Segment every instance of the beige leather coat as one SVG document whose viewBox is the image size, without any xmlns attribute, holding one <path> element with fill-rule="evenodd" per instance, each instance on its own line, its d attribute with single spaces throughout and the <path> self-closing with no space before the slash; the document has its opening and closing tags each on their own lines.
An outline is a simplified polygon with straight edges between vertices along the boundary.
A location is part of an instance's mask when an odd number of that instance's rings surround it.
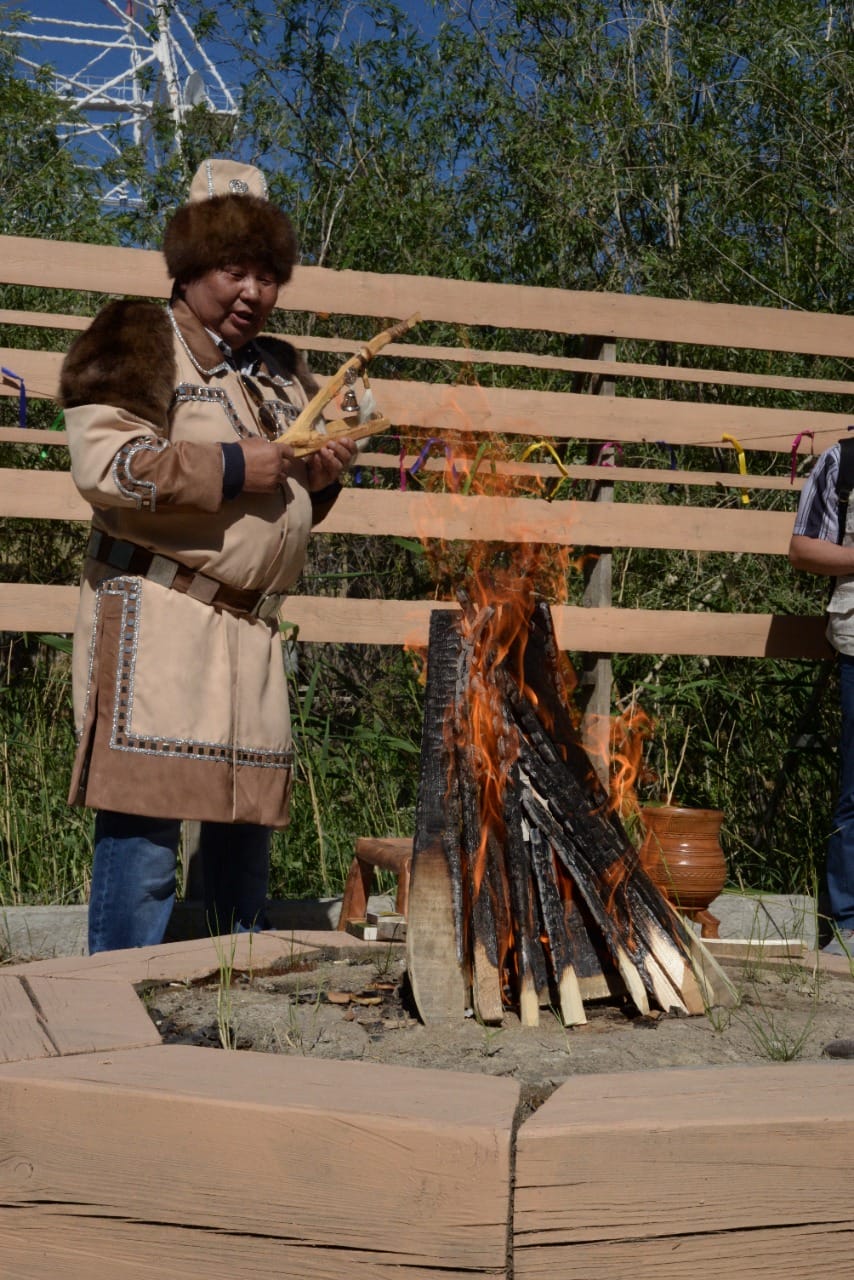
<svg viewBox="0 0 854 1280">
<path fill-rule="evenodd" d="M 286 826 L 293 758 L 286 683 L 279 632 L 258 617 L 238 616 L 153 581 L 88 558 L 84 567 L 74 646 L 74 708 L 79 742 L 70 793 L 71 803 L 153 816 Z M 67 359 L 63 383 L 72 474 L 80 493 L 94 506 L 93 527 L 235 588 L 284 593 L 295 583 L 303 565 L 311 524 L 325 513 L 293 479 L 273 494 L 240 494 L 232 500 L 223 499 L 223 445 L 246 435 L 263 435 L 254 396 L 279 403 L 278 419 L 284 423 L 307 403 L 306 375 L 296 359 L 289 370 L 268 356 L 249 393 L 244 378 L 230 367 L 185 303 L 175 303 L 171 329 L 166 313 L 150 304 L 118 303 L 131 343 L 137 326 L 145 364 L 157 360 L 157 342 L 166 343 L 166 383 L 172 386 L 167 407 L 161 389 L 136 399 L 128 379 L 164 374 L 161 367 L 98 376 L 98 360 L 107 364 L 116 329 L 116 315 L 96 321 Z M 78 404 L 81 394 L 98 399 Z"/>
</svg>

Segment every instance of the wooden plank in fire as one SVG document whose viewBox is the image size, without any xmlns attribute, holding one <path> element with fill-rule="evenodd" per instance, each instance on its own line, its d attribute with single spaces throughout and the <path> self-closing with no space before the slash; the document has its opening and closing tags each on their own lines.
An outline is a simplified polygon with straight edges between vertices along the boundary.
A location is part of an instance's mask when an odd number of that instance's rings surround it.
<svg viewBox="0 0 854 1280">
<path fill-rule="evenodd" d="M 733 998 L 732 989 L 721 968 L 696 936 L 637 865 L 633 848 L 615 813 L 611 811 L 608 796 L 586 754 L 569 713 L 570 699 L 565 658 L 560 653 L 550 608 L 540 602 L 533 611 L 524 661 L 525 682 L 534 692 L 537 704 L 536 719 L 548 728 L 549 749 L 553 749 L 553 740 L 560 742 L 562 755 L 569 768 L 565 776 L 576 782 L 584 778 L 584 788 L 593 803 L 587 807 L 591 813 L 606 817 L 610 830 L 608 834 L 615 855 L 628 862 L 632 883 L 633 909 L 639 925 L 659 939 L 657 947 L 657 964 L 664 965 L 670 983 L 681 984 L 685 958 L 689 960 L 699 991 L 695 992 L 691 983 L 686 983 L 690 1009 L 699 1012 L 698 999 L 705 1004 L 730 1003 Z M 668 937 L 675 941 L 677 956 L 667 941 Z M 594 846 L 600 851 L 603 845 L 597 839 Z"/>
<path fill-rule="evenodd" d="M 641 1012 L 648 1012 L 650 996 L 666 1011 L 673 1008 L 690 1013 L 701 1013 L 707 1006 L 732 1002 L 732 989 L 722 970 L 707 952 L 698 971 L 692 958 L 699 953 L 692 933 L 666 904 L 640 867 L 633 848 L 608 810 L 591 806 L 590 798 L 561 758 L 523 694 L 510 687 L 507 695 L 520 730 L 520 773 L 528 784 L 523 791 L 523 808 L 531 824 L 547 839 L 579 890 L 633 1000 Z"/>
<path fill-rule="evenodd" d="M 460 639 L 451 614 L 434 611 L 430 619 L 430 656 L 426 686 L 419 783 L 408 906 L 407 963 L 409 978 L 417 1007 L 424 1022 L 456 1020 L 464 1015 L 469 985 L 463 962 L 463 949 L 466 932 L 462 902 L 462 872 L 459 841 L 460 799 L 455 770 L 450 770 L 450 750 L 445 731 L 445 712 L 454 699 Z"/>
</svg>

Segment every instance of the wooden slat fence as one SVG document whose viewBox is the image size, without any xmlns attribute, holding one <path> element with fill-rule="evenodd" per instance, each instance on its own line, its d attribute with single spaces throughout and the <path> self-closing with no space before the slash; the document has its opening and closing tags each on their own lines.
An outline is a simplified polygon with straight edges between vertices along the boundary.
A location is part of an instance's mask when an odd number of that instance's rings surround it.
<svg viewBox="0 0 854 1280">
<path fill-rule="evenodd" d="M 850 421 L 839 408 L 854 391 L 844 360 L 854 355 L 854 318 L 762 308 L 300 267 L 280 298 L 292 339 L 307 352 L 338 353 L 342 360 L 359 346 L 353 339 L 316 336 L 317 317 L 360 318 L 365 338 L 383 321 L 420 311 L 425 327 L 386 349 L 375 368 L 391 357 L 400 376 L 372 378 L 378 404 L 410 447 L 401 466 L 411 465 L 418 442 L 434 436 L 453 441 L 461 478 L 479 447 L 487 446 L 477 475 L 485 494 L 351 486 L 342 496 L 318 533 L 561 545 L 577 549 L 649 548 L 706 553 L 785 555 L 804 468 L 790 476 L 789 455 L 816 454 L 843 434 Z M 47 457 L 65 448 L 65 432 L 17 427 L 18 378 L 33 401 L 54 399 L 62 352 L 42 349 L 45 333 L 61 335 L 65 346 L 106 296 L 167 297 L 169 284 L 159 253 L 0 236 L 0 276 L 4 285 L 29 287 L 46 310 L 0 309 L 0 365 L 18 375 L 0 380 L 0 444 L 39 446 Z M 615 608 L 600 599 L 594 607 L 554 606 L 561 646 L 577 651 L 825 657 L 822 619 L 688 610 L 676 599 L 668 610 Z M 382 644 L 423 643 L 432 601 L 366 600 L 295 595 L 281 614 L 308 640 Z M 28 469 L 22 464 L 0 469 L 0 518 L 85 521 L 90 515 L 64 470 Z M 75 587 L 0 582 L 0 630 L 65 632 L 73 627 Z M 397 452 L 378 452 L 374 441 L 361 459 L 361 468 L 391 479 L 402 463 Z M 545 353 L 537 348 L 554 335 L 588 340 L 580 356 Z M 655 464 L 621 466 L 622 446 L 658 445 Z M 88 314 L 65 314 L 55 308 L 53 290 L 81 291 Z M 708 451 L 709 470 L 678 467 L 675 450 L 685 445 Z M 506 483 L 551 485 L 566 479 L 553 502 L 530 492 L 508 497 Z M 742 494 L 785 493 L 775 511 L 740 505 Z M 684 486 L 682 503 L 655 501 L 651 485 Z M 720 493 L 719 505 L 693 505 L 689 496 L 701 487 Z M 542 371 L 554 390 L 530 390 L 531 371 Z M 550 442 L 525 461 L 512 456 L 541 441 Z M 446 467 L 438 453 L 423 468 L 430 476 Z M 832 378 L 813 366 L 824 357 L 835 361 Z M 439 326 L 444 341 L 429 346 L 424 332 Z M 748 474 L 739 475 L 736 462 L 740 448 L 750 463 Z M 552 460 L 570 446 L 577 460 L 562 464 Z M 687 364 L 670 362 L 674 346 L 681 360 L 687 346 Z M 629 342 L 631 360 L 618 358 Z"/>
</svg>

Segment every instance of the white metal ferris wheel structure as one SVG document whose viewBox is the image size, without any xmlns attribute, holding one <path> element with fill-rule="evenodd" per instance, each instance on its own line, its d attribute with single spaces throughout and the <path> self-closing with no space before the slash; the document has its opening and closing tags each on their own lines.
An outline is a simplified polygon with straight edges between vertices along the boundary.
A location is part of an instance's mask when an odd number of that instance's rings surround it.
<svg viewBox="0 0 854 1280">
<path fill-rule="evenodd" d="M 155 112 L 166 112 L 172 121 L 173 147 L 181 148 L 181 126 L 188 111 L 201 104 L 220 117 L 237 117 L 237 109 L 232 94 L 194 34 L 176 0 L 86 0 L 68 7 L 75 17 L 40 17 L 38 0 L 32 0 L 31 12 L 17 28 L 6 33 L 16 41 L 16 60 L 31 76 L 49 67 L 53 91 L 75 109 L 57 130 L 62 141 L 77 142 L 87 162 L 97 168 L 131 142 L 145 154 L 147 166 L 156 167 L 160 157 L 156 152 L 152 123 Z M 136 203 L 137 195 L 123 183 L 104 192 L 103 201 L 109 204 Z"/>
</svg>

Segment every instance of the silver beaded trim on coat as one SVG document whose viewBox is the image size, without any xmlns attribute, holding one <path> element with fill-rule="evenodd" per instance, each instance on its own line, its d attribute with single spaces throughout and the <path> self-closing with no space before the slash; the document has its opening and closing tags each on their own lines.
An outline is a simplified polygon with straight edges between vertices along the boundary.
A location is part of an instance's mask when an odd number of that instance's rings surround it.
<svg viewBox="0 0 854 1280">
<path fill-rule="evenodd" d="M 172 406 L 188 402 L 214 403 L 219 404 L 233 429 L 240 438 L 254 438 L 257 433 L 249 431 L 238 415 L 230 397 L 224 388 L 199 385 L 183 382 L 175 388 L 172 400 Z"/>
<path fill-rule="evenodd" d="M 113 481 L 121 495 L 133 502 L 137 510 L 147 507 L 152 513 L 156 511 L 156 484 L 152 481 L 138 479 L 133 476 L 131 468 L 134 458 L 141 452 L 161 453 L 168 445 L 168 441 L 161 439 L 144 438 L 136 438 L 120 448 L 114 457 L 111 470 Z"/>
<path fill-rule="evenodd" d="M 289 402 L 276 399 L 277 400 L 266 400 L 258 409 L 259 418 L 277 439 L 282 435 L 299 415 L 300 411 L 297 407 Z"/>
<path fill-rule="evenodd" d="M 142 591 L 142 579 L 135 577 L 121 576 L 101 581 L 96 592 L 92 638 L 90 646 L 86 701 L 83 716 L 84 725 L 94 677 L 95 646 L 99 628 L 102 601 L 105 595 L 119 596 L 122 601 L 122 610 L 118 657 L 115 680 L 111 734 L 109 745 L 111 749 L 153 756 L 187 758 L 263 768 L 291 768 L 295 754 L 292 750 L 282 751 L 239 746 L 233 743 L 214 743 L 191 739 L 168 738 L 150 735 L 142 736 L 134 733 L 132 726 L 135 670 L 138 650 Z"/>
<path fill-rule="evenodd" d="M 206 369 L 197 359 L 190 348 L 174 316 L 171 305 L 167 304 L 166 313 L 174 333 L 184 351 L 195 369 L 205 377 L 209 377 L 215 374 L 227 373 L 231 366 L 224 360 Z"/>
</svg>

